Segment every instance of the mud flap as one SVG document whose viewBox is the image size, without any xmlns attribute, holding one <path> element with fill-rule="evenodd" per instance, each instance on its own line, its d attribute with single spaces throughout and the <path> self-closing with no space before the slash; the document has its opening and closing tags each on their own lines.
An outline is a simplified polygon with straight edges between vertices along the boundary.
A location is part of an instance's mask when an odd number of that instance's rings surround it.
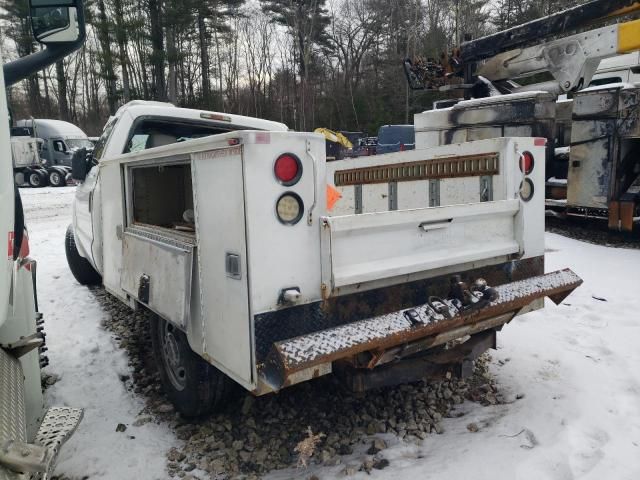
<svg viewBox="0 0 640 480">
<path fill-rule="evenodd" d="M 341 360 L 356 361 L 357 356 L 366 352 L 371 352 L 370 358 L 379 359 L 368 367 L 375 367 L 386 353 L 400 347 L 418 345 L 424 350 L 451 340 L 501 326 L 538 300 L 547 297 L 558 304 L 582 283 L 582 279 L 569 269 L 566 269 L 495 287 L 497 297 L 479 308 L 465 309 L 450 308 L 446 311 L 433 308 L 433 303 L 364 320 L 274 343 L 260 371 L 260 378 L 264 390 L 277 391 L 284 387 L 330 372 L 332 363 Z M 444 302 L 452 308 L 453 302 Z"/>
</svg>

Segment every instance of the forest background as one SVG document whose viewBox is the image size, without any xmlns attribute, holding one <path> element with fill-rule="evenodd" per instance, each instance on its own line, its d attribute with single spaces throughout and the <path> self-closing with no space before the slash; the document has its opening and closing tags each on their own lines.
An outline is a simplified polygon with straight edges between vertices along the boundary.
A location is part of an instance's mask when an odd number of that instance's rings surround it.
<svg viewBox="0 0 640 480">
<path fill-rule="evenodd" d="M 124 0 L 86 0 L 87 40 L 83 49 L 11 88 L 8 95 L 14 118 L 57 118 L 75 123 L 91 135 L 98 135 L 109 116 L 121 105 L 133 99 L 167 101 L 179 106 L 254 116 L 283 122 L 294 130 L 307 131 L 318 127 L 375 133 L 380 125 L 411 123 L 413 113 L 427 109 L 443 94 L 409 91 L 402 68 L 404 57 L 436 58 L 458 45 L 465 34 L 475 38 L 579 4 L 579 0 Z M 26 55 L 41 48 L 33 39 L 28 21 L 28 0 L 0 0 L 4 61 Z"/>
</svg>

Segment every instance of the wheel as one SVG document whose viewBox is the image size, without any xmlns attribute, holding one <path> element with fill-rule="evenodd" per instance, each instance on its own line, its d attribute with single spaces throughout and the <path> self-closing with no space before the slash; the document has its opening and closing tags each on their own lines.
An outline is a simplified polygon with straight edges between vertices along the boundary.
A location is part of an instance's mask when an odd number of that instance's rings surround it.
<svg viewBox="0 0 640 480">
<path fill-rule="evenodd" d="M 44 175 L 40 172 L 31 172 L 28 177 L 28 181 L 30 186 L 34 188 L 37 188 L 42 187 L 46 185 L 46 176 Z"/>
<path fill-rule="evenodd" d="M 73 275 L 78 282 L 83 285 L 99 285 L 102 281 L 100 274 L 94 269 L 90 262 L 79 254 L 75 241 L 72 225 L 69 225 L 65 238 L 65 251 L 68 265 Z"/>
<path fill-rule="evenodd" d="M 171 323 L 154 314 L 151 321 L 151 335 L 154 355 L 160 374 L 162 384 L 165 391 L 177 410 L 186 417 L 193 417 L 203 415 L 221 409 L 227 402 L 235 389 L 235 385 L 233 381 L 216 368 L 208 363 L 190 349 L 186 335 Z"/>
<path fill-rule="evenodd" d="M 59 172 L 58 171 L 52 170 L 49 174 L 48 178 L 51 186 L 58 187 L 64 186 L 66 184 L 64 176 Z"/>
<path fill-rule="evenodd" d="M 17 186 L 22 186 L 25 182 L 25 180 L 24 173 L 19 171 L 14 173 L 14 181 Z"/>
</svg>

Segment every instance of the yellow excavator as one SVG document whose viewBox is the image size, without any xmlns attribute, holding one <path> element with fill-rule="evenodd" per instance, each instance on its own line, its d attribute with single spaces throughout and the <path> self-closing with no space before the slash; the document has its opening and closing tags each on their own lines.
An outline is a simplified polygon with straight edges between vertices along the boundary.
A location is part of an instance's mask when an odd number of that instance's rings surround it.
<svg viewBox="0 0 640 480">
<path fill-rule="evenodd" d="M 323 135 L 326 140 L 326 152 L 327 160 L 338 160 L 344 158 L 344 149 L 352 149 L 354 144 L 345 136 L 339 132 L 336 132 L 326 128 L 316 128 L 313 132 Z"/>
</svg>

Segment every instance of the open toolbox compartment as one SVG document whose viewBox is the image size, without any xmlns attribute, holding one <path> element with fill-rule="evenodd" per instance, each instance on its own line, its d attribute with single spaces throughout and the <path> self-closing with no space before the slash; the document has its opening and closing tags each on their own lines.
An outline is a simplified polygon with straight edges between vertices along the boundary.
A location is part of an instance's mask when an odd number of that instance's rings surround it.
<svg viewBox="0 0 640 480">
<path fill-rule="evenodd" d="M 191 302 L 191 288 L 196 235 L 193 214 L 193 192 L 191 182 L 191 167 L 189 163 L 183 162 L 179 164 L 128 166 L 127 218 L 128 224 L 123 233 L 123 264 L 128 266 L 121 272 L 121 286 L 124 291 L 162 317 L 185 329 L 190 316 Z"/>
</svg>

